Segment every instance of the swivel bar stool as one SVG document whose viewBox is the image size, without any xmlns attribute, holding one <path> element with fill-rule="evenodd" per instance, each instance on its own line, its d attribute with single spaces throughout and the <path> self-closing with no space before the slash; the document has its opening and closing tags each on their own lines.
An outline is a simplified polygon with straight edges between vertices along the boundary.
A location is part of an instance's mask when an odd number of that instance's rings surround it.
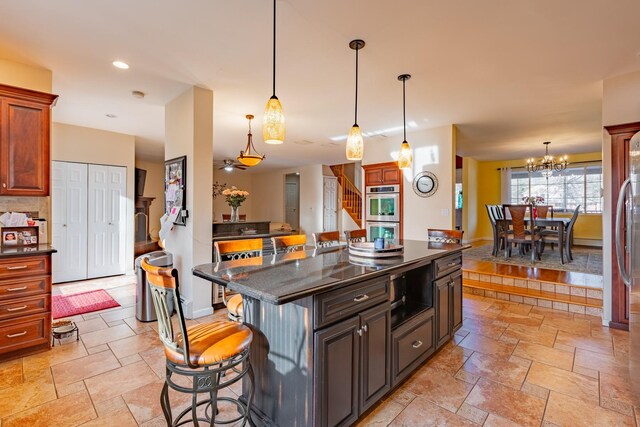
<svg viewBox="0 0 640 427">
<path fill-rule="evenodd" d="M 146 273 L 158 319 L 158 331 L 160 339 L 163 344 L 166 358 L 166 374 L 165 383 L 161 393 L 161 406 L 168 426 L 175 427 L 190 423 L 198 427 L 203 422 L 210 426 L 232 424 L 242 421 L 241 425 L 251 424 L 250 411 L 254 393 L 254 375 L 249 356 L 253 334 L 247 326 L 232 321 L 218 321 L 186 327 L 180 300 L 178 274 L 176 269 L 151 266 L 145 257 L 140 265 Z M 218 391 L 240 381 L 247 373 L 250 385 L 246 404 L 238 399 L 218 396 Z M 181 412 L 173 419 L 168 390 L 170 386 L 175 391 L 192 394 L 192 404 Z M 218 405 L 220 401 L 233 403 L 240 415 L 230 420 L 216 420 Z M 167 298 L 173 298 L 178 323 L 176 332 L 167 305 Z M 190 378 L 191 386 L 183 386 L 174 381 L 173 374 Z M 198 394 L 206 394 L 208 398 L 198 401 Z M 204 405 L 204 412 L 198 413 L 198 407 Z M 229 375 L 230 371 L 236 372 L 237 376 Z M 185 418 L 190 412 L 191 418 Z"/>
</svg>

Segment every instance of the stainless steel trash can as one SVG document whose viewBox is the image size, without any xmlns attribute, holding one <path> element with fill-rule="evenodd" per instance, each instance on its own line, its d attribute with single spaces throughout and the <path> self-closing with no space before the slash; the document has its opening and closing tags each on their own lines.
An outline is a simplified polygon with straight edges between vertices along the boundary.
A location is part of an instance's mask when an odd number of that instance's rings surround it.
<svg viewBox="0 0 640 427">
<path fill-rule="evenodd" d="M 173 265 L 172 254 L 165 251 L 155 251 L 140 256 L 135 259 L 135 272 L 137 277 L 136 300 L 136 318 L 141 321 L 145 322 L 156 321 L 157 319 L 156 313 L 152 298 L 150 287 L 147 281 L 146 273 L 141 267 L 142 260 L 146 257 L 151 265 L 159 267 L 170 267 Z M 168 295 L 167 304 L 170 313 L 173 313 L 173 295 Z"/>
</svg>

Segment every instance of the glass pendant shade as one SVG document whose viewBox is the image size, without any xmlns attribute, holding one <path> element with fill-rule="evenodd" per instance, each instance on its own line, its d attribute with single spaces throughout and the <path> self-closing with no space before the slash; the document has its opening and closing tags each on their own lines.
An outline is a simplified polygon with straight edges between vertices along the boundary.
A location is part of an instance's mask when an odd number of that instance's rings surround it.
<svg viewBox="0 0 640 427">
<path fill-rule="evenodd" d="M 265 143 L 275 145 L 283 143 L 285 138 L 285 120 L 283 110 L 280 102 L 276 96 L 272 96 L 269 100 L 266 106 L 263 119 L 263 138 Z"/>
<path fill-rule="evenodd" d="M 263 156 L 251 155 L 241 154 L 241 155 L 237 157 L 238 162 L 242 163 L 242 164 L 250 167 L 253 166 L 257 165 L 263 160 Z"/>
<path fill-rule="evenodd" d="M 360 128 L 357 124 L 354 124 L 350 131 L 348 135 L 346 146 L 346 159 L 353 161 L 358 161 L 363 159 L 363 153 L 364 149 L 363 138 Z"/>
<path fill-rule="evenodd" d="M 408 142 L 404 140 L 401 145 L 401 146 L 398 158 L 398 167 L 401 169 L 407 168 L 411 168 L 413 160 L 412 151 L 410 146 Z"/>
</svg>

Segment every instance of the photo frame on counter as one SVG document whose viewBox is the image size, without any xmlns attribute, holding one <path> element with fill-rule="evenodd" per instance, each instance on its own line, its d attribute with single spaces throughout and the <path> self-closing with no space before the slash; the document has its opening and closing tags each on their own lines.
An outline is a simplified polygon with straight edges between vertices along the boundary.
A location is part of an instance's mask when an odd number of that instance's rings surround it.
<svg viewBox="0 0 640 427">
<path fill-rule="evenodd" d="M 180 157 L 165 161 L 165 214 L 169 215 L 174 207 L 180 208 L 180 212 L 173 224 L 185 226 L 187 217 L 186 204 L 186 156 Z"/>
<path fill-rule="evenodd" d="M 0 230 L 1 247 L 12 247 L 35 246 L 39 245 L 39 231 L 37 226 L 22 226 L 18 227 L 2 227 Z"/>
</svg>

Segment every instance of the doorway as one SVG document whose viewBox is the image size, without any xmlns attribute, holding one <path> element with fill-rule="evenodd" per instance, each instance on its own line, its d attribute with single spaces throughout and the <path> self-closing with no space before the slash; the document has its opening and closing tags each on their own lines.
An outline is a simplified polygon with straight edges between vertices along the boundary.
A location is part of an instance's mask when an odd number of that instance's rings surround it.
<svg viewBox="0 0 640 427">
<path fill-rule="evenodd" d="M 298 173 L 293 173 L 285 175 L 285 222 L 289 224 L 294 232 L 299 232 L 299 221 L 300 223 L 299 212 L 300 186 L 300 177 Z"/>
<path fill-rule="evenodd" d="M 338 220 L 337 216 L 338 212 L 337 208 L 338 194 L 338 186 L 336 177 L 329 177 L 325 176 L 323 179 L 323 231 L 334 231 L 338 230 Z"/>
</svg>

